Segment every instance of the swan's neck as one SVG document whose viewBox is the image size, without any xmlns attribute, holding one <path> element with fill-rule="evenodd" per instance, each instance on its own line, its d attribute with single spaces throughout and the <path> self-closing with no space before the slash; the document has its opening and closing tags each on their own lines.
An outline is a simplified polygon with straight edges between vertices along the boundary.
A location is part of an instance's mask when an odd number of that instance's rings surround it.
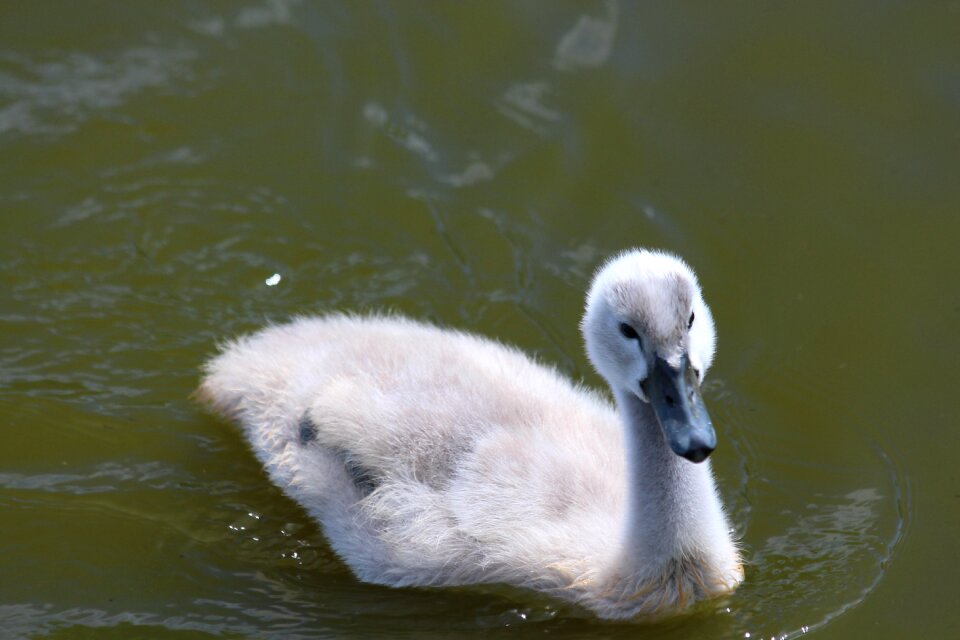
<svg viewBox="0 0 960 640">
<path fill-rule="evenodd" d="M 696 465 L 675 454 L 670 448 L 650 405 L 630 393 L 618 394 L 617 401 L 624 424 L 627 453 L 627 499 L 624 538 L 620 556 L 621 569 L 636 576 L 655 572 L 682 559 L 701 558 L 708 563 L 714 562 L 717 555 L 734 553 L 708 461 Z"/>
</svg>

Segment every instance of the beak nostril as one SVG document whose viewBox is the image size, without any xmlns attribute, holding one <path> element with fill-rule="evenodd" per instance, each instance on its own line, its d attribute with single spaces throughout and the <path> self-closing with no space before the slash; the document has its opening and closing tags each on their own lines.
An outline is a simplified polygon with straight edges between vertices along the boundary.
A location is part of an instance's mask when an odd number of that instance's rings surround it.
<svg viewBox="0 0 960 640">
<path fill-rule="evenodd" d="M 676 405 L 676 401 L 674 397 L 672 395 L 668 394 L 666 395 L 665 396 L 665 401 L 668 407 L 673 407 Z"/>
<path fill-rule="evenodd" d="M 685 454 L 684 457 L 692 462 L 697 463 L 703 462 L 710 454 L 714 449 L 707 447 L 700 448 L 692 449 Z"/>
</svg>

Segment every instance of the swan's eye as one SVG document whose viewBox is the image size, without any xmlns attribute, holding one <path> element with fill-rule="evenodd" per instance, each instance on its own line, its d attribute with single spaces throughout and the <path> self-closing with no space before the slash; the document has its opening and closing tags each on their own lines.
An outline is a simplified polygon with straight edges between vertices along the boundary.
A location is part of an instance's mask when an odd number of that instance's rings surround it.
<svg viewBox="0 0 960 640">
<path fill-rule="evenodd" d="M 695 318 L 695 315 L 692 311 L 688 321 L 688 330 L 691 328 Z"/>
<path fill-rule="evenodd" d="M 620 331 L 623 336 L 628 339 L 638 339 L 639 335 L 633 327 L 626 323 L 620 323 L 619 328 Z"/>
</svg>

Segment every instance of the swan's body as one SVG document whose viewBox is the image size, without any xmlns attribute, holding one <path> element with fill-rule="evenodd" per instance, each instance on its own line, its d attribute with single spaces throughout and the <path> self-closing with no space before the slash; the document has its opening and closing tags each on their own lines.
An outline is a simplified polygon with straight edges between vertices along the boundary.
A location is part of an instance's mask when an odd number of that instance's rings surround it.
<svg viewBox="0 0 960 640">
<path fill-rule="evenodd" d="M 272 479 L 321 523 L 334 548 L 361 580 L 395 586 L 501 582 L 540 590 L 580 604 L 607 618 L 659 615 L 685 609 L 697 601 L 731 591 L 743 577 L 740 561 L 718 498 L 708 462 L 697 464 L 713 447 L 699 431 L 678 445 L 671 416 L 658 418 L 658 393 L 677 403 L 655 383 L 657 367 L 687 367 L 702 376 L 713 358 L 713 323 L 690 269 L 674 256 L 637 250 L 613 259 L 596 275 L 582 326 L 591 359 L 613 388 L 620 414 L 602 396 L 575 385 L 516 350 L 482 338 L 395 317 L 334 315 L 296 320 L 235 341 L 208 364 L 200 395 L 222 414 L 238 420 Z"/>
</svg>

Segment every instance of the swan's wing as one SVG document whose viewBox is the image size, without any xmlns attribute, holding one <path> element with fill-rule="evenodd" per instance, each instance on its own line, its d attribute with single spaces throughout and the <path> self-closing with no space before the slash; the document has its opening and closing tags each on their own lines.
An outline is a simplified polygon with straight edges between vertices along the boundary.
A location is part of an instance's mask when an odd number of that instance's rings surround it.
<svg viewBox="0 0 960 640">
<path fill-rule="evenodd" d="M 274 480 L 323 523 L 335 547 L 364 579 L 398 585 L 482 581 L 481 571 L 498 580 L 496 565 L 519 570 L 530 562 L 579 552 L 568 547 L 583 536 L 578 527 L 610 529 L 608 507 L 601 524 L 590 510 L 591 494 L 610 492 L 609 473 L 617 474 L 620 432 L 609 406 L 513 349 L 475 337 L 399 319 L 334 317 L 297 320 L 234 342 L 209 364 L 201 393 L 216 409 L 238 421 Z"/>
</svg>

